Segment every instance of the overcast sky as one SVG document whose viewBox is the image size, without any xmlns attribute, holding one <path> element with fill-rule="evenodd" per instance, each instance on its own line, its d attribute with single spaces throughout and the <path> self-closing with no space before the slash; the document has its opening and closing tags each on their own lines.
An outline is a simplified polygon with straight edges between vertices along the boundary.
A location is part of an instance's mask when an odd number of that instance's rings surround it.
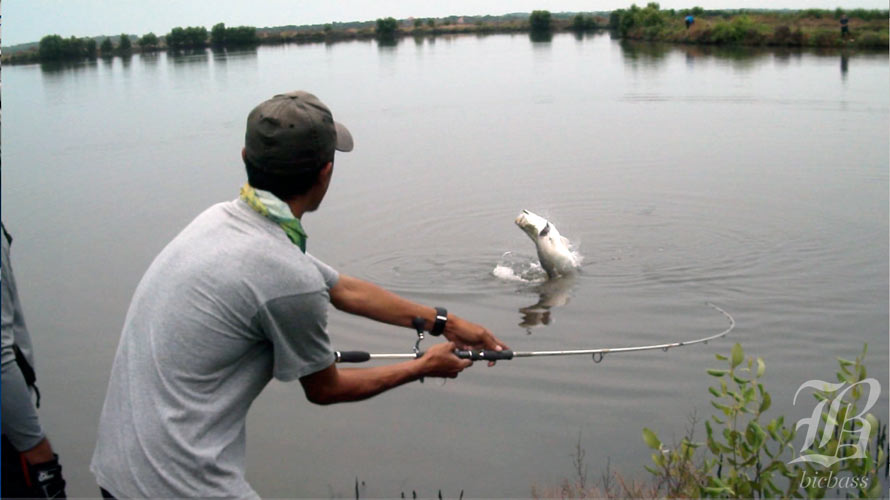
<svg viewBox="0 0 890 500">
<path fill-rule="evenodd" d="M 315 0 L 4 0 L 2 6 L 2 44 L 6 46 L 36 41 L 48 34 L 82 37 L 125 33 L 141 35 L 151 31 L 161 36 L 177 26 L 204 26 L 209 28 L 220 21 L 229 26 L 248 25 L 256 27 L 373 20 L 382 17 L 444 17 L 452 15 L 494 15 L 543 9 L 553 12 L 609 10 L 628 7 L 634 0 Z M 812 8 L 861 7 L 873 9 L 888 9 L 887 0 L 664 0 L 659 2 L 662 8 L 685 8 L 699 5 L 706 8 Z M 645 5 L 647 0 L 637 0 L 637 5 Z"/>
</svg>

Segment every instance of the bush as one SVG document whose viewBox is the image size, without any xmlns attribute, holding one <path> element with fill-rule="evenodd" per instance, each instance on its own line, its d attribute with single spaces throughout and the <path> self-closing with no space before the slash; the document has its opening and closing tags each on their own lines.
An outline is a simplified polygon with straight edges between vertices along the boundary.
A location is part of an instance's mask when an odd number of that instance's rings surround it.
<svg viewBox="0 0 890 500">
<path fill-rule="evenodd" d="M 398 21 L 390 16 L 386 18 L 376 20 L 376 34 L 378 38 L 386 40 L 392 40 L 394 39 L 398 29 Z"/>
<path fill-rule="evenodd" d="M 646 468 L 656 479 L 658 488 L 668 496 L 758 498 L 778 496 L 787 497 L 824 497 L 829 487 L 812 479 L 831 477 L 858 478 L 851 488 L 856 488 L 857 497 L 873 497 L 882 494 L 879 472 L 887 465 L 886 434 L 880 432 L 880 423 L 869 413 L 862 419 L 870 428 L 866 443 L 874 442 L 876 446 L 854 447 L 856 418 L 847 419 L 848 414 L 858 416 L 856 407 L 863 394 L 861 382 L 869 386 L 864 363 L 867 348 L 853 361 L 839 358 L 838 384 L 829 385 L 821 380 L 822 390 L 815 386 L 803 386 L 817 389 L 814 395 L 819 402 L 810 425 L 825 424 L 819 444 L 806 455 L 791 461 L 785 452 L 792 450 L 795 432 L 787 427 L 782 416 L 766 421 L 764 415 L 771 407 L 771 397 L 760 381 L 767 368 L 762 358 L 746 358 L 741 346 L 735 343 L 729 357 L 717 355 L 717 359 L 726 363 L 723 368 L 706 370 L 720 383 L 708 389 L 713 398 L 711 404 L 717 411 L 705 424 L 707 435 L 706 442 L 692 442 L 691 430 L 679 445 L 668 449 L 651 429 L 643 428 L 643 441 L 656 452 L 652 456 L 654 467 Z M 820 465 L 821 475 L 811 463 L 820 463 L 810 453 L 834 458 L 839 453 L 845 453 L 839 461 Z M 807 435 L 811 446 L 816 442 L 808 437 L 817 430 L 811 426 Z M 854 450 L 863 452 L 863 456 L 855 458 Z M 860 422 L 859 430 L 867 425 Z"/>
<path fill-rule="evenodd" d="M 721 21 L 717 22 L 713 29 L 712 36 L 713 43 L 724 44 L 736 44 L 758 42 L 761 38 L 759 33 L 755 28 L 755 24 L 749 16 L 745 15 L 735 16 L 731 21 Z"/>
<path fill-rule="evenodd" d="M 890 36 L 887 31 L 877 32 L 870 31 L 868 32 L 864 32 L 857 35 L 854 42 L 857 47 L 868 48 L 881 48 L 886 49 L 890 44 Z"/>
<path fill-rule="evenodd" d="M 818 28 L 808 33 L 809 44 L 818 47 L 834 47 L 839 46 L 843 43 L 838 30 L 825 28 Z"/>
</svg>

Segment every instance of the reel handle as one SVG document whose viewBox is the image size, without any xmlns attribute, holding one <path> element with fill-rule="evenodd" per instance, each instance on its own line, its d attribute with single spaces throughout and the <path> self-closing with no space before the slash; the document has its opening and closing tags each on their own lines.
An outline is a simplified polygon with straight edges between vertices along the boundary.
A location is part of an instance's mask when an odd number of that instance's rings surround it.
<svg viewBox="0 0 890 500">
<path fill-rule="evenodd" d="M 469 359 L 473 361 L 486 361 L 509 360 L 513 359 L 515 353 L 511 350 L 504 350 L 500 351 L 490 350 L 462 350 L 456 349 L 453 354 L 462 359 Z"/>
<path fill-rule="evenodd" d="M 335 354 L 335 362 L 342 363 L 359 363 L 369 361 L 371 357 L 369 352 L 361 351 L 337 351 Z"/>
</svg>

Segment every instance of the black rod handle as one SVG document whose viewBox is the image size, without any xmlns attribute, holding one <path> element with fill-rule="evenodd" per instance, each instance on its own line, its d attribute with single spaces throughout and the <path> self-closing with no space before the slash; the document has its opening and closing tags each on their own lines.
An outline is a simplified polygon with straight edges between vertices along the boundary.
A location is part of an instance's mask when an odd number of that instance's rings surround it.
<svg viewBox="0 0 890 500">
<path fill-rule="evenodd" d="M 361 351 L 337 351 L 335 354 L 336 358 L 336 362 L 347 363 L 359 363 L 368 361 L 372 358 L 369 352 Z"/>
<path fill-rule="evenodd" d="M 455 350 L 454 352 L 457 357 L 464 359 L 469 359 L 475 361 L 479 361 L 481 360 L 486 361 L 509 360 L 513 359 L 515 353 L 511 350 L 504 350 L 500 351 L 490 350 Z"/>
</svg>

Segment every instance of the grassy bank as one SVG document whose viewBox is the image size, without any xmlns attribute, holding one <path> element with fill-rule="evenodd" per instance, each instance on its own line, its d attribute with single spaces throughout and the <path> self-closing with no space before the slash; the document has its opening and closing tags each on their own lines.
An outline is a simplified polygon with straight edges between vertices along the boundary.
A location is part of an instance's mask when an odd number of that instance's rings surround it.
<svg viewBox="0 0 890 500">
<path fill-rule="evenodd" d="M 888 11 L 856 9 L 846 12 L 840 9 L 832 10 L 811 9 L 800 11 L 707 11 L 700 8 L 683 10 L 661 10 L 657 3 L 649 3 L 645 8 L 634 6 L 612 12 L 610 19 L 610 27 L 618 32 L 620 37 L 627 39 L 695 44 L 797 47 L 887 49 L 890 44 L 888 37 Z M 849 34 L 845 37 L 841 35 L 840 19 L 845 13 L 848 18 Z M 694 22 L 688 29 L 684 20 L 687 15 L 693 15 Z"/>
</svg>

